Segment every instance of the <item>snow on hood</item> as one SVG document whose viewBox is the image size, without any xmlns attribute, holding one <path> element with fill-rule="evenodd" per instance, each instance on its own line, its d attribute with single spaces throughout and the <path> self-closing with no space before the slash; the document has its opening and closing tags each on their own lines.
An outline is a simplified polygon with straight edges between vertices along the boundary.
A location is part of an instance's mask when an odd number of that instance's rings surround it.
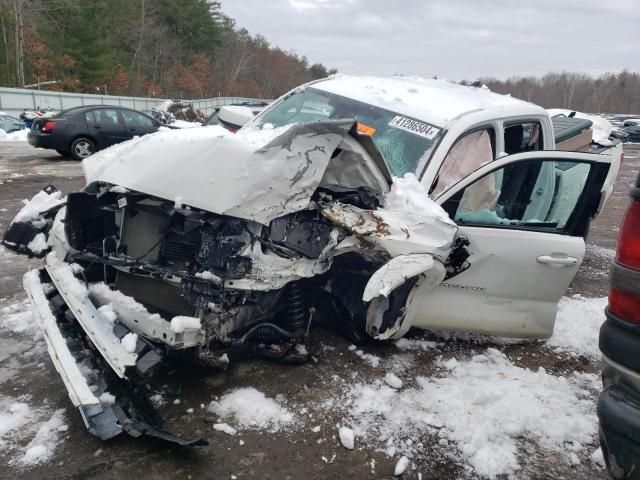
<svg viewBox="0 0 640 480">
<path fill-rule="evenodd" d="M 156 133 L 141 137 L 110 147 L 84 160 L 82 164 L 87 183 L 102 181 L 197 208 L 267 224 L 274 218 L 306 208 L 322 178 L 332 154 L 354 125 L 352 120 L 310 122 L 266 131 L 247 130 L 236 136 L 219 126 L 179 130 L 162 129 Z"/>
<path fill-rule="evenodd" d="M 613 129 L 612 124 L 606 119 L 602 117 L 566 109 L 548 109 L 549 114 L 553 117 L 559 115 L 563 115 L 568 116 L 575 112 L 575 117 L 593 122 L 592 129 L 593 132 L 592 137 L 593 141 L 603 146 L 607 146 L 611 145 L 609 137 Z"/>
</svg>

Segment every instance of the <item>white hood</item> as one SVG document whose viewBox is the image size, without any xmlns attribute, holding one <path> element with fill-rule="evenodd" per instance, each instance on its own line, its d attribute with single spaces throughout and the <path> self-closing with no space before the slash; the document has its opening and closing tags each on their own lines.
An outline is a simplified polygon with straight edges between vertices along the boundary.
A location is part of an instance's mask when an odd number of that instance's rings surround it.
<svg viewBox="0 0 640 480">
<path fill-rule="evenodd" d="M 237 217 L 267 224 L 275 218 L 306 208 L 321 180 L 333 153 L 354 125 L 352 119 L 304 123 L 278 129 L 271 136 L 260 130 L 252 134 L 264 142 L 255 142 L 250 131 L 236 136 L 219 127 L 208 127 L 186 130 L 164 130 L 111 147 L 84 160 L 82 165 L 88 185 L 98 180 L 215 213 Z M 256 144 L 264 145 L 256 150 Z"/>
</svg>

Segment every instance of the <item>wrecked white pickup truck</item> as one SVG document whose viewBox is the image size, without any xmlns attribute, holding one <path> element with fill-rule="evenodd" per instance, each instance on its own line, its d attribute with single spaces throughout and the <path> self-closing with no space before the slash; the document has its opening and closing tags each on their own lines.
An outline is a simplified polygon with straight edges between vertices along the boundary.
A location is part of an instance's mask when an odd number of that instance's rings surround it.
<svg viewBox="0 0 640 480">
<path fill-rule="evenodd" d="M 86 189 L 65 196 L 51 189 L 41 192 L 18 214 L 4 236 L 3 245 L 19 252 L 46 257 L 46 268 L 25 274 L 24 284 L 55 365 L 90 432 L 104 439 L 125 431 L 135 436 L 147 434 L 189 446 L 201 442 L 181 440 L 164 431 L 136 384 L 176 356 L 221 368 L 244 351 L 290 362 L 304 362 L 308 356 L 304 341 L 315 324 L 330 326 L 355 341 L 399 338 L 412 327 L 476 332 L 522 338 L 543 338 L 551 336 L 558 302 L 582 262 L 589 223 L 610 195 L 621 159 L 620 144 L 606 149 L 593 144 L 594 153 L 555 152 L 555 135 L 549 114 L 540 107 L 482 89 L 433 80 L 336 76 L 299 87 L 272 104 L 234 135 L 218 127 L 160 132 L 114 146 L 83 161 Z"/>
</svg>

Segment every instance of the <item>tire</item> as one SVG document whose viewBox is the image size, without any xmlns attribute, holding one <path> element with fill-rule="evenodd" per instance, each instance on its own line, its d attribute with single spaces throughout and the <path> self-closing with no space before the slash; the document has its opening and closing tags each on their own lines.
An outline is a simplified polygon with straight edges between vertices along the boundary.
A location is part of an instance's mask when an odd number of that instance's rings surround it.
<svg viewBox="0 0 640 480">
<path fill-rule="evenodd" d="M 93 141 L 85 137 L 81 137 L 74 140 L 71 145 L 71 154 L 74 159 L 78 160 L 82 160 L 86 158 L 95 153 L 95 145 Z"/>
<path fill-rule="evenodd" d="M 64 157 L 69 157 L 70 155 L 70 151 L 66 150 L 56 149 L 56 152 L 60 155 Z"/>
</svg>

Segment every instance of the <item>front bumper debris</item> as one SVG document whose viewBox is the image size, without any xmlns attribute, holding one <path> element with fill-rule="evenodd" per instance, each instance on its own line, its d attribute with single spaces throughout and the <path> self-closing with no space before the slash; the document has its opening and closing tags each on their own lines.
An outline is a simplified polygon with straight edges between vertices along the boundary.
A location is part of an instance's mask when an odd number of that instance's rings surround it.
<svg viewBox="0 0 640 480">
<path fill-rule="evenodd" d="M 88 299 L 82 300 L 65 289 L 65 283 L 59 278 L 60 272 L 49 263 L 46 269 L 29 271 L 24 277 L 24 286 L 31 303 L 35 321 L 43 333 L 51 359 L 67 389 L 70 400 L 79 411 L 89 432 L 103 440 L 113 438 L 124 431 L 134 437 L 145 435 L 183 446 L 195 446 L 208 444 L 204 439 L 185 440 L 165 431 L 162 419 L 132 379 L 148 372 L 152 356 L 159 362 L 162 356 L 146 342 L 139 339 L 135 354 L 125 352 L 119 340 L 129 331 L 120 324 L 110 328 L 110 324 L 101 320 L 98 312 Z"/>
</svg>

